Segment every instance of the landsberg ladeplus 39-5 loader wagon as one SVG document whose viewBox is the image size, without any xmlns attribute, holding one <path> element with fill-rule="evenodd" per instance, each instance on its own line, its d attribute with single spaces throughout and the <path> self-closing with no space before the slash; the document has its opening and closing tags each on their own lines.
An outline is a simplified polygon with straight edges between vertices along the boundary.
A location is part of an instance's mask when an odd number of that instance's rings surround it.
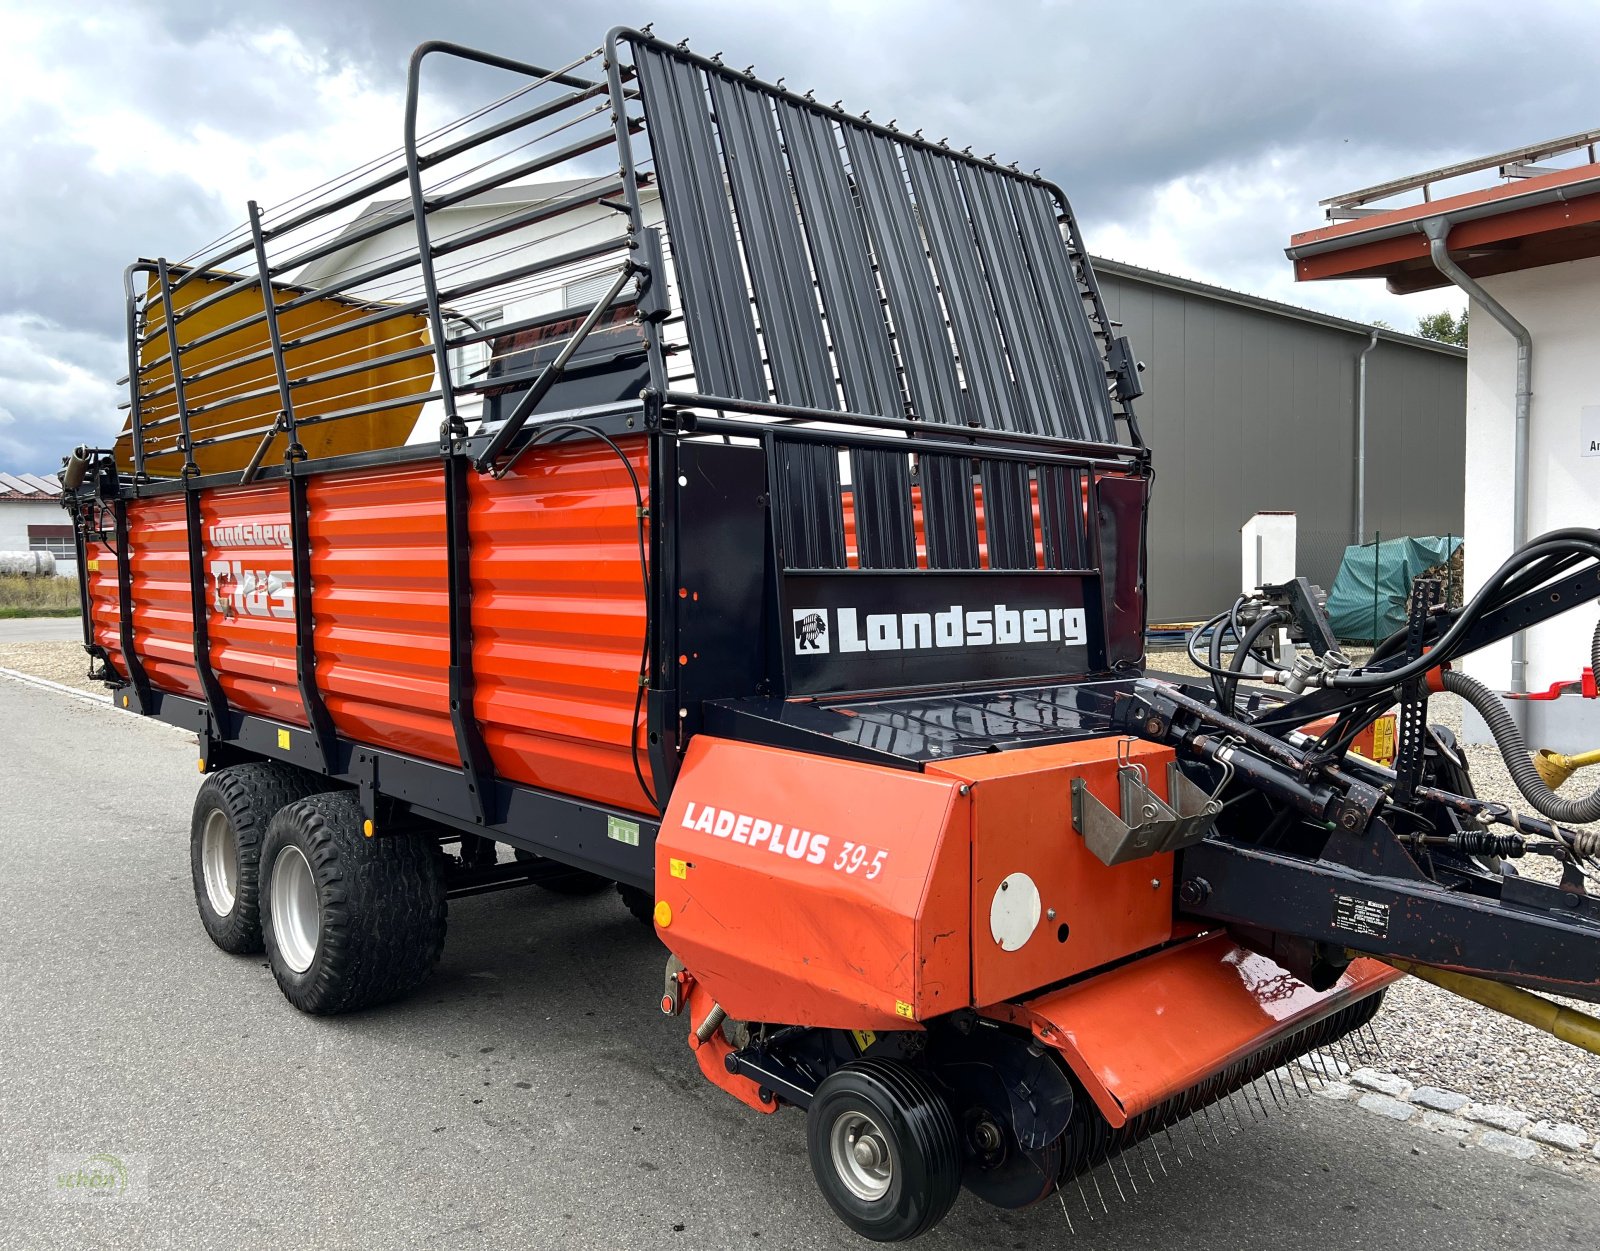
<svg viewBox="0 0 1600 1251">
<path fill-rule="evenodd" d="M 936 1225 L 964 1184 L 993 1203 L 1019 1207 L 1368 1022 L 1400 964 L 1516 1007 L 1529 990 L 1600 999 L 1600 908 L 1584 887 L 1600 838 L 1556 823 L 1593 820 L 1595 806 L 1523 785 L 1540 817 L 1477 800 L 1454 742 L 1424 719 L 1430 691 L 1463 685 L 1451 659 L 1600 595 L 1600 532 L 1550 533 L 1517 554 L 1463 610 L 1440 609 L 1421 585 L 1408 627 L 1359 667 L 1342 657 L 1305 582 L 1262 588 L 1216 619 L 1209 685 L 1144 672 L 1144 527 L 1153 471 L 1134 414 L 1139 366 L 1107 316 L 1067 200 L 1043 178 L 840 110 L 637 31 L 617 30 L 598 51 L 553 71 L 437 42 L 412 57 L 405 142 L 396 153 L 266 212 L 186 262 L 137 262 L 127 271 L 129 418 L 113 449 L 78 449 L 64 472 L 82 554 L 86 646 L 119 705 L 196 731 L 202 749 L 191 866 L 204 928 L 225 951 L 264 950 L 287 998 L 306 1012 L 340 1013 L 407 993 L 441 956 L 447 896 L 526 883 L 575 892 L 616 886 L 671 952 L 660 1008 L 679 1015 L 704 1076 L 758 1113 L 805 1108 L 811 1162 L 826 1202 L 862 1235 L 894 1241 Z M 443 60 L 497 78 L 501 95 L 453 123 L 419 134 L 421 71 Z M 1269 694 L 1236 674 L 1279 628 L 1301 645 Z M 1359 737 L 1398 705 L 1392 768 Z M 1561 869 L 1559 886 L 1513 867 L 1533 856 Z M 1588 1019 L 1566 1011 L 1558 1028 L 1592 1041 Z"/>
</svg>

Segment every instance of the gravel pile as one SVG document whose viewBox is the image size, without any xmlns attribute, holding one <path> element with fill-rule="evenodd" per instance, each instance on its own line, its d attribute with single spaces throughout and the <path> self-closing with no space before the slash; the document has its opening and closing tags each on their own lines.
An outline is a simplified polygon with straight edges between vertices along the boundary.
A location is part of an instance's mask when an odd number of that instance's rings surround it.
<svg viewBox="0 0 1600 1251">
<path fill-rule="evenodd" d="M 1600 1059 L 1528 1026 L 1414 978 L 1404 979 L 1390 990 L 1385 1007 L 1374 1023 L 1383 1050 L 1373 1063 L 1420 1085 L 1435 1085 L 1461 1092 L 1478 1102 L 1511 1105 L 1539 1119 L 1574 1122 L 1600 1132 Z M 1494 745 L 1466 745 L 1475 790 L 1483 798 L 1504 802 L 1522 811 L 1533 812 L 1518 790 Z M 1440 695 L 1429 702 L 1429 721 L 1460 733 L 1462 701 L 1451 695 Z M 1182 651 L 1162 651 L 1150 654 L 1151 669 L 1202 677 Z M 1517 869 L 1532 876 L 1554 880 L 1560 873 L 1546 857 L 1526 857 Z M 1600 783 L 1600 768 L 1576 775 L 1567 785 L 1575 796 Z M 1573 1002 L 1572 1007 L 1595 1015 L 1597 1006 Z"/>
<path fill-rule="evenodd" d="M 0 643 L 0 668 L 12 669 L 88 692 L 104 695 L 110 690 L 105 684 L 90 681 L 87 676 L 89 661 L 81 643 L 74 641 Z"/>
<path fill-rule="evenodd" d="M 1459 1091 L 1478 1102 L 1512 1105 L 1536 1118 L 1574 1122 L 1600 1132 L 1600 1060 L 1538 1031 L 1415 979 L 1405 979 L 1390 991 L 1387 1005 L 1375 1022 L 1383 1053 L 1372 1062 L 1421 1086 L 1433 1085 Z M 11 668 L 83 690 L 104 694 L 106 687 L 86 679 L 86 657 L 77 642 L 0 643 L 0 668 Z M 1526 808 L 1497 752 L 1491 747 L 1467 747 L 1478 794 Z M 1430 705 L 1431 720 L 1459 728 L 1459 701 L 1444 695 Z M 1181 651 L 1153 653 L 1151 666 L 1167 672 L 1195 674 Z M 1581 787 L 1586 779 L 1581 773 L 1569 786 Z M 1524 865 L 1549 870 L 1530 857 Z M 1573 1005 L 1593 1012 L 1593 1005 Z"/>
</svg>

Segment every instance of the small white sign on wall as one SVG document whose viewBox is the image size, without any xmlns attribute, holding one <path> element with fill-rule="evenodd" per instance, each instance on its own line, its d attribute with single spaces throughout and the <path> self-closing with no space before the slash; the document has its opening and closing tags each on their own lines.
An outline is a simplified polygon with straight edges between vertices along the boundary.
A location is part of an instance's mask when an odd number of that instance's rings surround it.
<svg viewBox="0 0 1600 1251">
<path fill-rule="evenodd" d="M 1580 455 L 1584 457 L 1600 457 L 1600 406 L 1586 406 L 1580 409 Z"/>
</svg>

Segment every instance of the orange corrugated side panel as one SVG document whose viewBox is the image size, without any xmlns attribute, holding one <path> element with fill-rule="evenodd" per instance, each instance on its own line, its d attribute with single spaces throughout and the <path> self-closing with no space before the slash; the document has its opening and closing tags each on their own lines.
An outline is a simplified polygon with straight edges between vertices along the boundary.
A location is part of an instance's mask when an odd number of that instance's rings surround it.
<svg viewBox="0 0 1600 1251">
<path fill-rule="evenodd" d="M 474 477 L 470 485 L 476 711 L 497 771 L 512 780 L 645 812 L 649 807 L 634 774 L 630 737 L 645 733 L 633 724 L 646 619 L 637 496 L 625 467 L 607 447 L 588 443 L 538 447 L 525 454 L 506 478 Z M 620 441 L 644 495 L 648 485 L 648 442 L 640 436 Z"/>
<path fill-rule="evenodd" d="M 645 618 L 639 551 L 637 505 L 627 473 L 610 449 L 584 444 L 530 451 L 506 478 L 468 477 L 475 712 L 497 772 L 506 779 L 635 810 L 647 808 L 633 771 L 630 737 Z M 337 729 L 347 737 L 442 762 L 460 763 L 449 708 L 444 486 L 441 466 L 429 464 L 317 476 L 308 485 L 318 681 Z M 642 437 L 624 443 L 643 490 L 647 480 L 647 445 Z"/>
<path fill-rule="evenodd" d="M 475 712 L 497 772 L 506 779 L 618 807 L 649 811 L 633 768 L 634 706 L 646 618 L 640 559 L 639 508 L 628 473 L 609 447 L 586 443 L 537 447 L 507 477 L 468 476 Z M 349 739 L 447 764 L 460 764 L 449 707 L 447 574 L 443 468 L 434 462 L 313 475 L 307 482 L 316 679 L 337 731 Z M 272 483 L 206 489 L 201 498 L 210 655 L 219 682 L 232 707 L 292 724 L 307 724 L 297 687 L 287 486 Z M 184 499 L 173 495 L 130 502 L 135 647 L 155 688 L 199 697 L 193 654 Z M 116 555 L 108 545 L 96 545 L 102 567 L 90 573 L 96 638 L 120 664 Z M 644 493 L 648 482 L 648 443 L 640 436 L 620 441 Z"/>
<path fill-rule="evenodd" d="M 134 646 L 152 686 L 199 698 L 201 690 L 195 665 L 185 502 L 181 494 L 129 501 L 128 516 Z"/>
<path fill-rule="evenodd" d="M 460 762 L 450 715 L 448 687 L 448 625 L 443 470 L 437 462 L 313 476 L 307 483 L 314 634 L 318 685 L 338 733 L 350 739 L 437 761 Z"/>
<path fill-rule="evenodd" d="M 308 725 L 297 685 L 291 551 L 287 543 L 289 522 L 287 483 L 274 482 L 202 492 L 200 496 L 209 652 L 212 666 L 229 705 L 240 710 L 296 725 Z"/>
<path fill-rule="evenodd" d="M 93 641 L 105 650 L 116 672 L 125 672 L 120 636 L 121 620 L 118 580 L 117 554 L 112 544 L 89 541 L 85 547 L 86 567 L 82 574 L 87 580 L 92 635 Z M 109 515 L 105 522 L 110 527 Z"/>
</svg>

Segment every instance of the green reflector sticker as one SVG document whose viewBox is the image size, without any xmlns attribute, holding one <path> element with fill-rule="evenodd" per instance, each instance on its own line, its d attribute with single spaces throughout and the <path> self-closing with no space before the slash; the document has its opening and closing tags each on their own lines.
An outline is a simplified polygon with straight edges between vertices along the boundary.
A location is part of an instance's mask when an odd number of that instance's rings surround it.
<svg viewBox="0 0 1600 1251">
<path fill-rule="evenodd" d="M 640 839 L 640 827 L 638 823 L 615 816 L 608 816 L 607 831 L 608 838 L 638 848 Z"/>
</svg>

